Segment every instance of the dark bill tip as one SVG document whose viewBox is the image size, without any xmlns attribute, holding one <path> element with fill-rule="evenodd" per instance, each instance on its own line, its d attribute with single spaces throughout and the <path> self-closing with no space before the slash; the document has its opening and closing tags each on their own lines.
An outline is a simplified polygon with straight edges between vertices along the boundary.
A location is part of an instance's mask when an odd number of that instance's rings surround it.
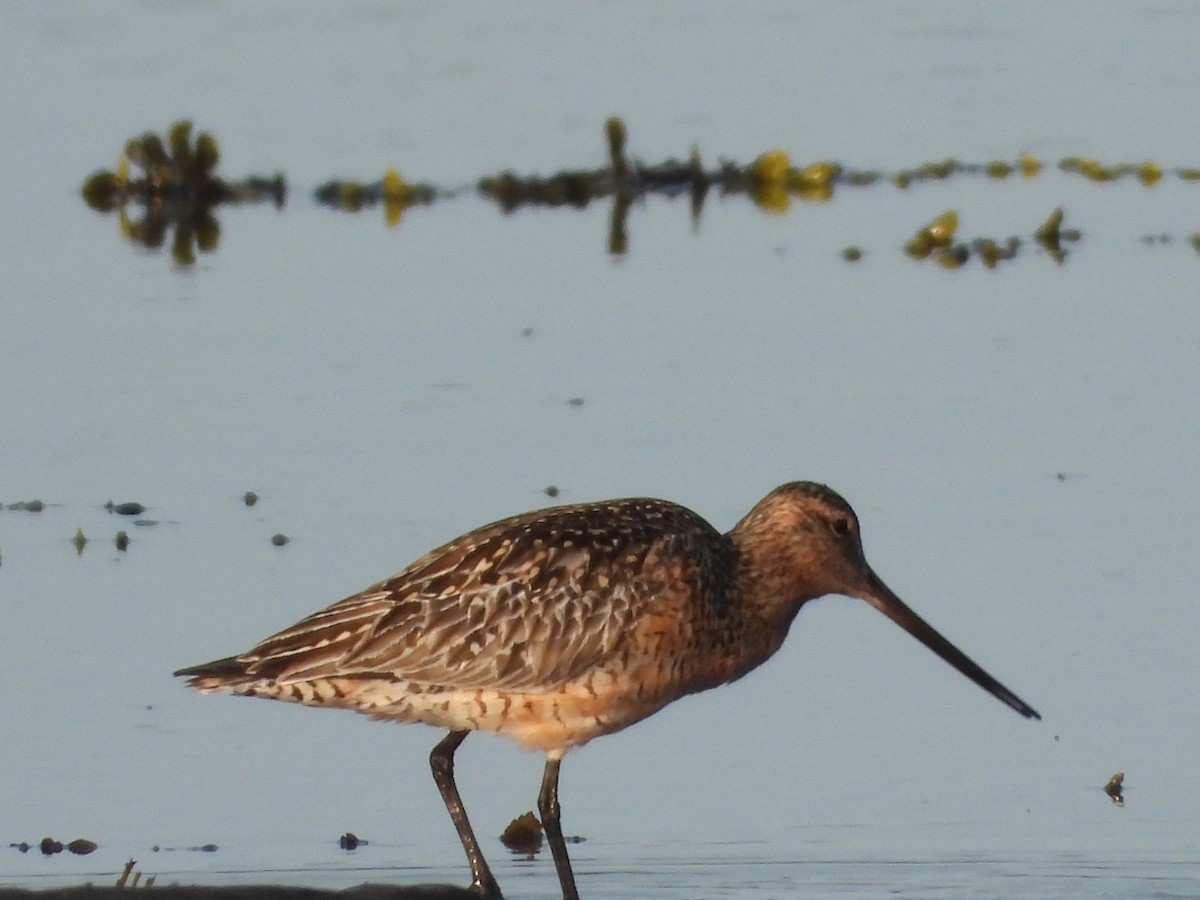
<svg viewBox="0 0 1200 900">
<path fill-rule="evenodd" d="M 1041 714 L 983 669 L 899 599 L 874 573 L 870 571 L 868 587 L 860 594 L 861 598 L 882 612 L 944 660 L 968 678 L 1026 718 L 1041 720 Z"/>
</svg>

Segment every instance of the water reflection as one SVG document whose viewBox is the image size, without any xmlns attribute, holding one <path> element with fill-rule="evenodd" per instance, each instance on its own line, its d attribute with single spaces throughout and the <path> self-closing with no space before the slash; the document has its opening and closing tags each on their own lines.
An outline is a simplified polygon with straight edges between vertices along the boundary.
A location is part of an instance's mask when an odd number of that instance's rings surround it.
<svg viewBox="0 0 1200 900">
<path fill-rule="evenodd" d="M 200 132 L 192 141 L 192 122 L 180 119 L 168 129 L 166 142 L 152 131 L 127 141 L 116 172 L 97 171 L 86 180 L 81 191 L 86 204 L 99 212 L 118 212 L 121 234 L 131 242 L 147 248 L 161 248 L 170 233 L 172 259 L 180 266 L 189 266 L 195 263 L 196 252 L 213 253 L 219 244 L 220 226 L 212 210 L 220 204 L 272 202 L 281 209 L 287 193 L 282 174 L 270 178 L 253 177 L 237 182 L 222 180 L 215 172 L 220 156 L 217 142 L 208 132 Z M 141 170 L 141 176 L 130 177 L 131 166 Z M 130 209 L 139 210 L 131 217 Z"/>
<path fill-rule="evenodd" d="M 648 164 L 627 156 L 627 126 L 614 116 L 605 123 L 608 165 L 591 169 L 565 169 L 547 176 L 519 175 L 510 170 L 478 179 L 474 189 L 495 202 L 506 216 L 524 207 L 584 208 L 601 199 L 613 203 L 606 252 L 617 257 L 629 251 L 627 220 L 634 201 L 652 195 L 689 197 L 693 230 L 698 229 L 706 195 L 714 189 L 723 197 L 744 196 L 768 214 L 786 215 L 795 200 L 819 204 L 833 200 L 837 190 L 889 184 L 900 191 L 956 177 L 982 177 L 996 182 L 1013 177 L 1028 180 L 1042 176 L 1044 162 L 1026 151 L 1012 161 L 963 162 L 951 157 L 893 171 L 855 169 L 829 159 L 797 166 L 783 149 L 768 150 L 745 165 L 722 159 L 715 169 L 706 169 L 695 144 L 687 159 Z M 118 211 L 121 234 L 141 247 L 160 248 L 170 236 L 173 261 L 182 266 L 194 264 L 196 252 L 212 253 L 219 243 L 220 227 L 213 210 L 220 204 L 270 201 L 282 208 L 286 193 L 283 175 L 227 181 L 214 174 L 220 156 L 214 137 L 203 131 L 192 140 L 192 123 L 183 119 L 170 127 L 165 142 L 151 131 L 127 142 L 117 172 L 99 171 L 88 178 L 81 191 L 89 206 L 103 212 Z M 386 226 L 397 227 L 407 208 L 455 198 L 464 191 L 407 181 L 397 169 L 390 169 L 378 180 L 367 182 L 333 178 L 312 191 L 317 204 L 352 213 L 382 205 Z M 931 259 L 950 271 L 977 257 L 988 269 L 1016 258 L 1025 241 L 1019 236 L 955 240 L 959 213 L 952 209 L 918 230 L 902 247 L 913 260 Z M 1149 189 L 1170 176 L 1182 182 L 1200 181 L 1200 167 L 1165 168 L 1155 161 L 1104 164 L 1093 158 L 1068 157 L 1056 164 L 1060 173 L 1081 175 L 1094 183 L 1107 183 L 1130 177 Z M 1032 241 L 1058 264 L 1067 258 L 1066 244 L 1081 240 L 1080 230 L 1061 228 L 1065 213 L 1059 206 L 1032 235 Z M 862 249 L 851 245 L 842 252 L 847 263 L 861 260 Z M 1200 253 L 1200 231 L 1187 236 L 1190 243 Z M 130 178 L 130 166 L 141 169 L 142 177 Z M 1167 244 L 1169 234 L 1154 239 Z"/>
</svg>

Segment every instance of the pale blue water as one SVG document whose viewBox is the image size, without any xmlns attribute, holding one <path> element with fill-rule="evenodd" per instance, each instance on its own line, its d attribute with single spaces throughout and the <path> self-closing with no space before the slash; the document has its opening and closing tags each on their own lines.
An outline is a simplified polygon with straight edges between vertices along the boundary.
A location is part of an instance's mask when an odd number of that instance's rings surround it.
<svg viewBox="0 0 1200 900">
<path fill-rule="evenodd" d="M 857 507 L 872 564 L 898 593 L 1046 717 L 1025 723 L 863 605 L 833 598 L 806 608 L 779 657 L 739 684 L 682 703 L 564 761 L 561 799 L 585 896 L 1185 897 L 1200 894 L 1197 535 L 1200 373 L 1195 184 L 1096 185 L 1049 170 L 1030 183 L 962 178 L 901 191 L 884 184 L 770 217 L 741 198 L 710 197 L 695 232 L 684 202 L 652 198 L 632 208 L 626 257 L 607 255 L 608 208 L 501 213 L 474 195 L 407 212 L 399 228 L 315 207 L 308 191 L 331 176 L 374 178 L 394 164 L 412 179 L 457 187 L 488 173 L 602 165 L 604 118 L 625 117 L 632 154 L 652 163 L 690 150 L 747 161 L 768 148 L 890 170 L 952 155 L 978 161 L 1020 153 L 1200 166 L 1192 108 L 1199 80 L 1200 8 L 1190 5 L 991 4 L 505 5 L 43 3 L 0 6 L 0 172 L 0 502 L 43 498 L 44 513 L 0 513 L 0 885 L 103 882 L 131 857 L 162 879 L 212 883 L 466 880 L 462 855 L 426 770 L 436 732 L 253 701 L 194 696 L 168 674 L 177 667 L 237 651 L 480 523 L 550 502 L 541 489 L 556 483 L 562 502 L 647 493 L 687 503 L 725 529 L 775 484 L 800 477 L 828 481 Z M 76 196 L 84 176 L 114 164 L 125 138 L 185 116 L 217 134 L 227 177 L 284 170 L 293 189 L 286 210 L 223 210 L 221 248 L 187 272 L 130 245 Z M 899 249 L 916 227 L 956 207 L 966 236 L 1028 234 L 1058 205 L 1085 236 L 1062 267 L 1032 249 L 994 272 L 913 263 Z M 460 784 L 479 833 L 492 836 L 535 802 L 541 761 L 482 735 L 459 751 Z M 552 865 L 511 860 L 494 840 L 488 851 L 510 896 L 555 896 Z M 46 836 L 97 840 L 96 855 L 43 859 L 1 845 Z M 137 528 L 104 512 L 105 500 L 142 500 L 158 526 Z M 1112 807 L 1100 788 L 1114 771 L 1126 771 L 1127 806 Z M 335 846 L 345 829 L 373 842 L 350 856 Z M 215 855 L 150 850 L 215 842 Z M 80 526 L 94 540 L 78 558 L 70 539 Z M 125 555 L 108 543 L 119 527 L 134 538 Z M 867 250 L 856 267 L 839 258 L 851 242 Z M 1174 242 L 1149 248 L 1139 238 L 1165 231 Z"/>
</svg>

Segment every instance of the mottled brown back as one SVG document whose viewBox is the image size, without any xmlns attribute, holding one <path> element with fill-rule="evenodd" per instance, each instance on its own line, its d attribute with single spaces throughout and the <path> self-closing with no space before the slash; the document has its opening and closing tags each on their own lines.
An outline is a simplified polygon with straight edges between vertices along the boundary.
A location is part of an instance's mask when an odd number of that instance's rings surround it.
<svg viewBox="0 0 1200 900">
<path fill-rule="evenodd" d="M 232 660 L 242 667 L 242 679 L 269 680 L 282 684 L 334 676 L 371 675 L 456 688 L 514 691 L 551 689 L 584 674 L 621 648 L 623 638 L 668 595 L 684 592 L 715 607 L 724 602 L 734 575 L 736 552 L 728 540 L 692 511 L 665 501 L 639 498 L 599 504 L 558 507 L 506 519 L 484 527 L 425 555 L 400 573 L 299 622 Z M 723 610 L 712 608 L 693 612 L 718 617 Z"/>
</svg>

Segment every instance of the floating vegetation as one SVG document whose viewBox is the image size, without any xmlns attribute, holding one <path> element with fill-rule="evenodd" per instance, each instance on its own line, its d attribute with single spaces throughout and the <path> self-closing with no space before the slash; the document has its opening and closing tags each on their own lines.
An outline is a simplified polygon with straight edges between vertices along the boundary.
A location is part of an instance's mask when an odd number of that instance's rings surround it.
<svg viewBox="0 0 1200 900">
<path fill-rule="evenodd" d="M 989 238 L 978 238 L 972 241 L 971 248 L 980 258 L 984 265 L 990 269 L 995 268 L 1000 262 L 1014 259 L 1021 244 L 1020 238 L 1011 235 L 1007 240 L 1001 243 Z"/>
<path fill-rule="evenodd" d="M 1066 251 L 1062 246 L 1063 241 L 1074 242 L 1080 240 L 1081 234 L 1077 229 L 1061 229 L 1064 214 L 1061 207 L 1054 210 L 1046 221 L 1035 232 L 1034 237 L 1044 250 L 1060 263 L 1065 259 Z"/>
<path fill-rule="evenodd" d="M 787 182 L 790 169 L 790 160 L 786 152 L 778 148 L 762 154 L 751 163 L 747 170 L 754 202 L 762 208 L 773 213 L 782 213 L 787 211 L 790 206 L 790 198 L 787 191 Z"/>
<path fill-rule="evenodd" d="M 396 169 L 389 169 L 379 181 L 367 184 L 344 180 L 332 180 L 315 189 L 314 198 L 320 204 L 349 212 L 356 212 L 383 203 L 387 226 L 393 227 L 398 224 L 406 208 L 413 205 L 432 203 L 439 194 L 432 186 L 407 183 Z"/>
<path fill-rule="evenodd" d="M 36 844 L 31 844 L 27 842 L 12 843 L 8 845 L 22 853 L 26 853 L 35 847 L 44 855 L 49 856 L 61 853 L 64 849 L 73 854 L 80 855 L 87 855 L 95 851 L 98 846 L 95 842 L 85 839 L 76 839 L 66 844 L 51 837 L 46 837 Z"/>
<path fill-rule="evenodd" d="M 1079 174 L 1094 182 L 1103 183 L 1116 181 L 1126 177 L 1134 177 L 1145 186 L 1152 186 L 1160 182 L 1167 173 L 1160 164 L 1152 160 L 1147 160 L 1140 163 L 1127 163 L 1105 164 L 1091 157 L 1067 157 L 1059 162 L 1059 169 L 1065 173 Z M 1192 168 L 1176 168 L 1169 172 L 1184 181 L 1196 180 L 1200 175 L 1200 171 Z"/>
<path fill-rule="evenodd" d="M 78 528 L 73 540 L 74 545 L 77 551 L 77 555 L 81 556 L 88 541 L 81 528 Z"/>
<path fill-rule="evenodd" d="M 1011 236 L 1002 240 L 984 237 L 975 238 L 967 242 L 954 242 L 958 226 L 958 213 L 952 210 L 939 216 L 916 232 L 904 246 L 905 252 L 915 260 L 932 259 L 946 269 L 956 269 L 966 264 L 972 255 L 978 256 L 987 268 L 994 269 L 1000 262 L 1014 259 L 1024 243 L 1019 236 Z M 1080 241 L 1081 233 L 1076 229 L 1061 228 L 1064 214 L 1058 207 L 1034 233 L 1033 238 L 1055 261 L 1061 263 L 1068 254 L 1062 243 Z"/>
<path fill-rule="evenodd" d="M 129 542 L 129 537 L 125 531 L 121 530 L 115 535 L 115 545 L 117 550 L 123 552 L 127 550 Z"/>
<path fill-rule="evenodd" d="M 944 253 L 950 250 L 953 238 L 958 226 L 958 215 L 956 211 L 951 210 L 942 214 L 916 232 L 905 245 L 904 250 L 912 259 L 923 260 L 936 253 Z"/>
<path fill-rule="evenodd" d="M 42 512 L 45 506 L 42 500 L 36 499 L 35 500 L 14 502 L 7 506 L 7 510 L 34 512 Z"/>
<path fill-rule="evenodd" d="M 965 176 L 996 181 L 1038 178 L 1055 165 L 1025 151 L 1013 158 L 968 163 L 952 156 L 889 170 L 857 169 L 836 160 L 797 162 L 782 148 L 768 149 L 746 165 L 722 159 L 714 168 L 706 168 L 695 144 L 686 157 L 649 165 L 628 154 L 629 133 L 624 120 L 613 116 L 603 124 L 608 163 L 591 168 L 564 169 L 549 175 L 519 175 L 510 170 L 478 178 L 474 186 L 478 194 L 494 201 L 506 215 L 526 206 L 583 208 L 600 199 L 612 202 L 608 249 L 614 256 L 628 252 L 627 218 L 634 202 L 649 195 L 689 197 L 693 227 L 697 227 L 707 193 L 715 189 L 722 197 L 744 195 L 764 211 L 778 216 L 788 212 L 794 202 L 817 203 L 831 201 L 839 190 L 889 185 L 904 191 Z M 119 211 L 122 234 L 142 246 L 159 247 L 169 239 L 177 265 L 194 264 L 196 252 L 214 252 L 221 232 L 214 213 L 219 205 L 269 201 L 282 208 L 286 194 L 283 175 L 227 181 L 215 174 L 220 155 L 215 138 L 203 131 L 193 137 L 191 122 L 182 119 L 169 127 L 165 139 L 150 131 L 127 142 L 116 172 L 98 171 L 85 181 L 82 191 L 85 201 L 98 211 Z M 387 225 L 397 226 L 407 208 L 454 198 L 465 192 L 407 180 L 393 167 L 374 180 L 333 179 L 313 189 L 314 202 L 350 213 L 382 205 Z M 1139 162 L 1105 163 L 1091 157 L 1068 157 L 1057 161 L 1057 171 L 1103 184 L 1131 178 L 1149 189 L 1172 177 L 1181 182 L 1200 182 L 1200 167 L 1167 167 L 1150 158 Z M 942 244 L 936 234 L 918 232 L 904 250 L 915 259 L 931 258 L 946 269 L 959 268 L 977 255 L 989 268 L 1014 257 L 1021 244 L 987 237 Z M 1056 240 L 1052 229 L 1034 239 L 1057 261 L 1065 259 L 1064 241 L 1078 240 L 1078 232 L 1060 231 Z M 850 263 L 862 259 L 861 248 L 844 249 L 842 258 Z M 1200 252 L 1199 231 L 1192 244 Z"/>
<path fill-rule="evenodd" d="M 252 507 L 258 502 L 258 495 L 253 491 L 246 491 L 243 496 L 243 502 L 248 507 Z"/>
<path fill-rule="evenodd" d="M 1007 177 L 1013 173 L 1015 167 L 1010 162 L 997 160 L 990 162 L 985 165 L 985 173 L 989 178 L 998 179 L 1002 179 Z"/>
<path fill-rule="evenodd" d="M 1104 787 L 1105 792 L 1108 796 L 1113 804 L 1119 806 L 1124 806 L 1123 787 L 1124 772 L 1116 772 L 1110 779 Z"/>
<path fill-rule="evenodd" d="M 220 204 L 272 202 L 281 209 L 287 196 L 283 176 L 248 178 L 242 181 L 228 181 L 215 174 L 220 155 L 216 141 L 208 132 L 200 132 L 192 141 L 192 122 L 180 119 L 169 127 L 166 141 L 152 131 L 127 141 L 115 172 L 100 170 L 88 177 L 82 187 L 83 198 L 90 207 L 102 213 L 118 212 L 122 236 L 147 248 L 160 248 L 171 232 L 171 253 L 177 265 L 193 265 L 196 251 L 207 253 L 216 250 L 221 231 L 212 210 Z M 141 170 L 138 176 L 131 175 L 131 166 Z M 132 208 L 141 209 L 131 218 Z"/>
<path fill-rule="evenodd" d="M 529 855 L 536 854 L 542 848 L 544 835 L 542 825 L 533 812 L 529 811 L 513 819 L 505 829 L 500 838 L 501 842 L 511 851 L 518 854 Z"/>
</svg>

